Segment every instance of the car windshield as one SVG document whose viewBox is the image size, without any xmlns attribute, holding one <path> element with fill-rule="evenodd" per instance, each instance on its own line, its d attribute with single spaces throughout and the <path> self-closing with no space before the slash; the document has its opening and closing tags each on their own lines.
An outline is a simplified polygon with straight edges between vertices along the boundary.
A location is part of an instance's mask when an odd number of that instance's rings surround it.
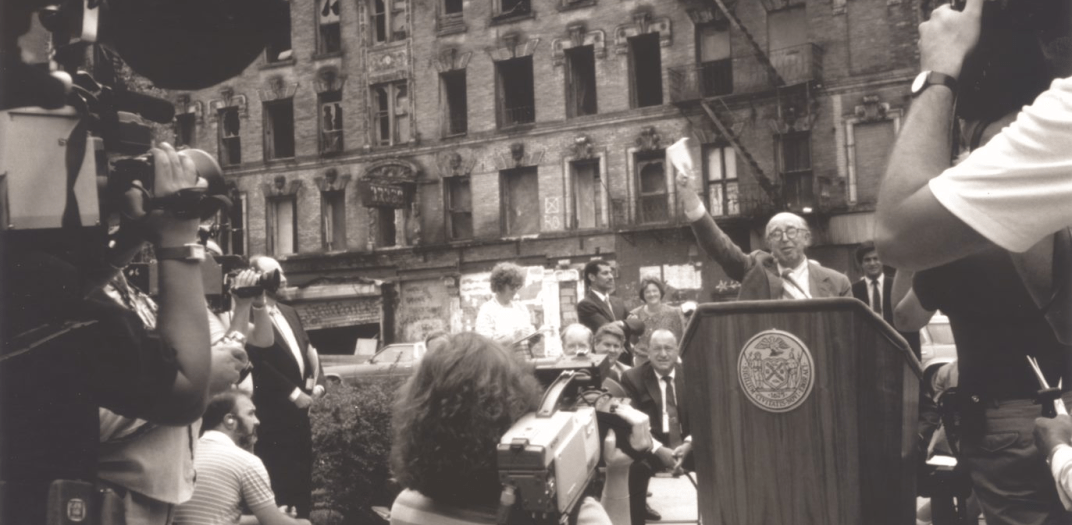
<svg viewBox="0 0 1072 525">
<path fill-rule="evenodd" d="M 378 363 L 387 363 L 404 362 L 413 360 L 413 345 L 400 345 L 385 348 L 373 358 L 373 362 Z"/>
<path fill-rule="evenodd" d="M 946 323 L 933 323 L 928 325 L 927 326 L 927 330 L 933 344 L 950 345 L 954 345 L 954 340 L 950 325 Z"/>
</svg>

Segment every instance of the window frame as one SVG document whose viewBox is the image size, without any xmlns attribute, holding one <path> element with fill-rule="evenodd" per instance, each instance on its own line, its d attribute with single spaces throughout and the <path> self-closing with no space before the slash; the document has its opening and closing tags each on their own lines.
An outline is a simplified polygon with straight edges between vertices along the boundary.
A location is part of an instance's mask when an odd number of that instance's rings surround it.
<svg viewBox="0 0 1072 525">
<path fill-rule="evenodd" d="M 183 146 L 192 147 L 196 145 L 197 132 L 197 115 L 190 112 L 176 113 L 174 119 L 174 144 L 176 148 Z"/>
<path fill-rule="evenodd" d="M 666 161 L 665 150 L 658 150 L 635 153 L 634 164 L 634 177 L 636 190 L 636 202 L 638 210 L 637 222 L 641 224 L 656 224 L 669 222 L 671 218 L 671 189 L 667 180 L 667 170 L 671 168 Z M 662 192 L 651 192 L 645 193 L 643 189 L 643 173 L 644 167 L 655 164 L 659 162 L 662 166 Z M 665 206 L 664 216 L 651 219 L 645 210 L 645 201 L 662 202 Z"/>
<path fill-rule="evenodd" d="M 405 17 L 407 7 L 400 10 L 396 9 L 398 1 L 394 0 L 369 0 L 368 8 L 369 12 L 369 30 L 370 46 L 380 46 L 402 41 L 409 37 L 408 25 L 404 25 L 399 31 L 394 29 L 398 17 Z M 382 35 L 378 20 L 382 18 L 383 22 Z M 377 10 L 377 4 L 382 4 L 383 12 Z"/>
<path fill-rule="evenodd" d="M 347 249 L 346 206 L 346 189 L 330 190 L 321 192 L 322 245 L 325 251 L 343 251 Z"/>
<path fill-rule="evenodd" d="M 654 32 L 634 36 L 627 39 L 628 46 L 627 50 L 630 94 L 630 104 L 632 109 L 660 106 L 666 104 L 666 87 L 662 79 L 663 71 L 659 33 Z M 642 106 L 640 98 L 640 86 L 637 82 L 639 78 L 638 69 L 642 63 L 645 71 L 652 67 L 650 60 L 637 60 L 636 42 L 654 42 L 654 56 L 660 58 L 657 65 L 659 84 L 658 103 L 654 102 L 654 93 L 651 94 L 652 101 L 646 101 Z"/>
<path fill-rule="evenodd" d="M 783 198 L 787 205 L 797 204 L 800 209 L 816 206 L 813 167 L 813 144 L 811 130 L 806 131 L 795 131 L 777 135 L 779 171 L 782 177 L 783 187 Z M 806 151 L 807 164 L 806 168 L 795 166 L 791 170 L 787 162 L 786 150 L 788 137 L 806 143 L 806 148 L 798 151 Z M 796 198 L 791 199 L 790 190 L 796 189 L 792 196 Z"/>
<path fill-rule="evenodd" d="M 238 106 L 227 106 L 218 108 L 217 117 L 217 158 L 222 168 L 237 166 L 241 164 L 241 114 Z M 227 114 L 233 112 L 234 120 L 238 126 L 234 134 L 226 134 L 226 126 Z"/>
<path fill-rule="evenodd" d="M 537 234 L 541 233 L 541 214 L 539 214 L 539 172 L 537 166 L 523 166 L 499 171 L 500 203 L 500 231 L 503 237 L 514 237 Z M 509 181 L 517 179 L 521 177 L 532 177 L 535 182 L 535 195 L 531 197 L 537 202 L 537 212 L 534 219 L 532 231 L 514 231 L 512 218 L 514 215 L 508 213 L 509 209 L 517 207 L 509 198 L 510 192 Z"/>
<path fill-rule="evenodd" d="M 371 130 L 373 134 L 372 143 L 374 147 L 390 147 L 408 143 L 411 137 L 401 137 L 400 118 L 410 119 L 411 109 L 411 91 L 407 80 L 401 80 L 370 85 L 370 109 L 372 121 Z M 380 134 L 382 130 L 381 119 L 387 117 L 388 129 L 388 140 L 384 141 Z M 377 91 L 383 89 L 387 102 L 387 109 L 380 108 Z M 405 90 L 406 104 L 402 108 L 398 102 L 400 87 Z M 408 121 L 405 129 L 410 130 Z M 399 110 L 403 110 L 403 114 L 399 114 Z"/>
<path fill-rule="evenodd" d="M 472 219 L 472 181 L 470 176 L 466 175 L 460 175 L 444 178 L 444 192 L 445 202 L 444 206 L 447 229 L 447 237 L 452 241 L 462 241 L 474 238 L 474 231 Z M 454 199 L 454 186 L 465 187 L 465 191 L 469 194 L 468 207 L 456 206 Z M 457 235 L 455 216 L 459 215 L 468 216 L 469 230 L 468 235 Z"/>
<path fill-rule="evenodd" d="M 533 57 L 529 55 L 495 62 L 495 76 L 496 116 L 499 129 L 505 129 L 534 124 L 536 120 L 534 68 Z M 515 78 L 515 75 L 525 71 L 523 67 L 523 63 L 527 63 L 528 86 L 526 94 L 510 94 L 520 90 L 507 89 L 505 77 Z M 529 106 L 517 105 L 508 106 L 508 98 L 525 98 L 526 95 L 531 96 Z M 515 82 L 522 82 L 522 80 L 511 81 L 511 85 Z M 505 75 L 503 69 L 509 69 Z"/>
<path fill-rule="evenodd" d="M 704 203 L 712 217 L 732 217 L 741 215 L 740 204 L 740 177 L 737 169 L 739 165 L 736 152 L 729 144 L 718 143 L 703 146 L 703 165 Z M 711 152 L 719 151 L 719 172 L 722 176 L 718 179 L 712 179 Z M 713 203 L 712 188 L 719 188 L 720 204 L 717 210 Z M 732 184 L 735 188 L 733 194 L 736 198 L 731 199 L 729 189 Z M 731 171 L 733 176 L 727 176 Z M 729 158 L 734 160 L 728 163 Z"/>
<path fill-rule="evenodd" d="M 217 212 L 215 222 L 219 226 L 217 242 L 224 254 L 233 255 L 245 255 L 248 244 L 248 231 L 245 226 L 248 222 L 248 196 L 246 192 L 235 192 L 230 193 L 233 201 L 230 210 L 222 209 Z M 240 250 L 235 250 L 235 242 L 236 236 L 241 244 Z M 234 225 L 236 216 L 240 223 L 237 229 Z"/>
<path fill-rule="evenodd" d="M 318 56 L 332 55 L 342 53 L 343 48 L 342 43 L 341 18 L 342 5 L 342 0 L 323 0 L 325 7 L 320 7 L 320 0 L 318 0 L 314 5 L 316 11 L 315 15 L 316 21 L 316 50 Z M 325 33 L 325 29 L 333 26 L 337 36 L 334 37 L 337 48 L 331 50 L 328 46 L 331 39 Z M 333 1 L 339 13 L 326 17 L 333 20 L 325 21 L 324 10 L 329 8 Z"/>
<path fill-rule="evenodd" d="M 291 3 L 289 0 L 285 2 L 287 7 L 285 11 L 287 32 L 283 41 L 283 35 L 273 35 L 265 46 L 264 52 L 265 62 L 270 65 L 279 64 L 286 64 L 292 62 L 294 58 L 293 19 L 291 12 Z M 284 42 L 288 43 L 285 49 L 281 46 L 277 53 L 271 53 L 273 45 Z"/>
<path fill-rule="evenodd" d="M 262 132 L 264 140 L 264 161 L 270 161 L 292 159 L 296 157 L 297 151 L 294 104 L 294 98 L 283 98 L 277 100 L 267 101 L 262 104 L 263 122 Z M 274 120 L 282 115 L 275 115 L 276 108 L 282 108 L 289 107 L 290 127 L 290 155 L 281 155 L 277 151 L 279 145 L 275 139 L 279 136 L 277 129 L 280 124 Z"/>
<path fill-rule="evenodd" d="M 342 102 L 342 90 L 333 90 L 317 94 L 318 151 L 321 156 L 328 156 L 340 154 L 345 150 L 344 134 L 345 124 Z M 334 112 L 332 116 L 332 121 L 329 127 L 324 111 L 326 107 L 330 109 L 333 105 Z"/>
<path fill-rule="evenodd" d="M 609 204 L 608 199 L 609 195 L 604 167 L 604 160 L 600 155 L 587 159 L 569 161 L 570 186 L 569 203 L 571 214 L 568 229 L 573 230 L 600 230 L 609 228 Z M 579 168 L 585 166 L 591 166 L 593 170 L 591 173 L 594 177 L 596 190 L 593 195 L 594 202 L 591 203 L 594 213 L 595 224 L 591 226 L 581 226 L 579 216 L 580 193 L 578 189 L 578 183 L 580 172 Z"/>
<path fill-rule="evenodd" d="M 456 69 L 440 73 L 440 79 L 442 98 L 444 105 L 443 115 L 444 121 L 443 132 L 444 136 L 460 136 L 468 134 L 468 108 L 467 75 L 465 69 Z M 452 102 L 452 91 L 456 96 L 459 88 L 461 108 L 456 107 L 456 104 Z M 462 129 L 456 129 L 455 125 L 460 121 Z M 460 83 L 460 86 L 451 87 L 452 82 Z"/>
<path fill-rule="evenodd" d="M 566 108 L 566 119 L 598 114 L 598 77 L 596 73 L 595 46 L 590 44 L 589 45 L 575 46 L 564 50 L 564 73 Z M 578 64 L 574 56 L 585 53 L 585 59 L 591 67 L 590 78 L 584 78 L 583 81 L 590 81 L 592 108 L 587 112 L 583 106 L 583 101 L 579 100 L 576 78 L 580 76 L 588 77 L 582 72 L 578 75 Z"/>
<path fill-rule="evenodd" d="M 297 195 L 280 195 L 269 197 L 269 204 L 272 209 L 271 225 L 272 229 L 272 255 L 290 255 L 299 253 L 298 218 Z M 279 215 L 280 206 L 287 203 L 291 204 L 292 209 L 291 226 L 291 237 L 292 251 L 285 253 L 281 251 L 280 246 L 281 235 L 279 227 L 280 222 Z"/>
</svg>

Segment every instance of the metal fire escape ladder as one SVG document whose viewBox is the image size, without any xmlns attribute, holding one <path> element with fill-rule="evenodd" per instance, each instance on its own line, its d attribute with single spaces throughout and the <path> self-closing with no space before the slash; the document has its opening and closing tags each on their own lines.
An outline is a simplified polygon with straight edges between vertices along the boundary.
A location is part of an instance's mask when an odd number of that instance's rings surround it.
<svg viewBox="0 0 1072 525">
<path fill-rule="evenodd" d="M 720 118 L 718 112 L 710 103 L 715 103 L 719 105 L 718 109 L 725 114 L 729 114 L 730 110 L 723 100 L 719 98 L 712 101 L 701 100 L 701 105 L 706 113 L 719 130 L 722 135 L 730 144 L 740 157 L 744 159 L 751 169 L 752 173 L 761 187 L 776 204 L 781 203 L 780 193 L 778 188 L 764 172 L 755 159 L 740 141 L 737 135 L 727 124 L 727 118 Z"/>
<path fill-rule="evenodd" d="M 785 81 L 777 71 L 764 50 L 759 45 L 752 34 L 736 16 L 726 5 L 724 0 L 709 0 L 715 3 L 718 8 L 727 18 L 731 22 L 732 26 L 743 34 L 755 53 L 755 57 L 765 68 L 772 82 L 776 88 L 785 85 Z"/>
</svg>

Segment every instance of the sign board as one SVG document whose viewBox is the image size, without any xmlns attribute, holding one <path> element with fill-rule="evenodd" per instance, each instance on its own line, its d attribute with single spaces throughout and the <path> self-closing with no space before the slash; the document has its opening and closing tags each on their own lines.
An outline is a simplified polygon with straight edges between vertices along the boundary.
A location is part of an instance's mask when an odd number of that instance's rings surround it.
<svg viewBox="0 0 1072 525">
<path fill-rule="evenodd" d="M 366 180 L 359 180 L 357 183 L 357 188 L 362 200 L 362 204 L 367 207 L 390 208 L 403 208 L 408 205 L 407 192 L 403 186 L 370 181 Z"/>
<path fill-rule="evenodd" d="M 439 331 L 450 331 L 450 316 L 447 310 L 450 303 L 446 289 L 441 279 L 424 279 L 426 280 L 405 281 L 400 284 L 400 293 L 396 319 L 396 342 L 423 341 L 427 335 Z"/>
<path fill-rule="evenodd" d="M 306 330 L 310 330 L 348 326 L 363 324 L 381 323 L 381 302 L 379 298 L 361 298 L 357 299 L 322 301 L 293 304 Z"/>
</svg>

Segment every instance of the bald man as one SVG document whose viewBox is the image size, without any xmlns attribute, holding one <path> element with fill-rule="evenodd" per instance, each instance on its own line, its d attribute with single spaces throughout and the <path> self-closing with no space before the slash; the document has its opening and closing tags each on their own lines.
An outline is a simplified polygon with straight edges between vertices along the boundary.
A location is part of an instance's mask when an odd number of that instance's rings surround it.
<svg viewBox="0 0 1072 525">
<path fill-rule="evenodd" d="M 805 219 L 791 213 L 780 213 L 771 218 L 767 225 L 765 238 L 770 252 L 758 250 L 745 254 L 717 225 L 692 187 L 691 166 L 686 166 L 686 170 L 678 170 L 677 183 L 686 213 L 698 243 L 711 258 L 722 266 L 727 276 L 742 283 L 738 298 L 744 300 L 797 299 L 851 296 L 851 283 L 844 274 L 823 267 L 805 256 L 805 249 L 811 245 L 811 233 Z"/>
</svg>

